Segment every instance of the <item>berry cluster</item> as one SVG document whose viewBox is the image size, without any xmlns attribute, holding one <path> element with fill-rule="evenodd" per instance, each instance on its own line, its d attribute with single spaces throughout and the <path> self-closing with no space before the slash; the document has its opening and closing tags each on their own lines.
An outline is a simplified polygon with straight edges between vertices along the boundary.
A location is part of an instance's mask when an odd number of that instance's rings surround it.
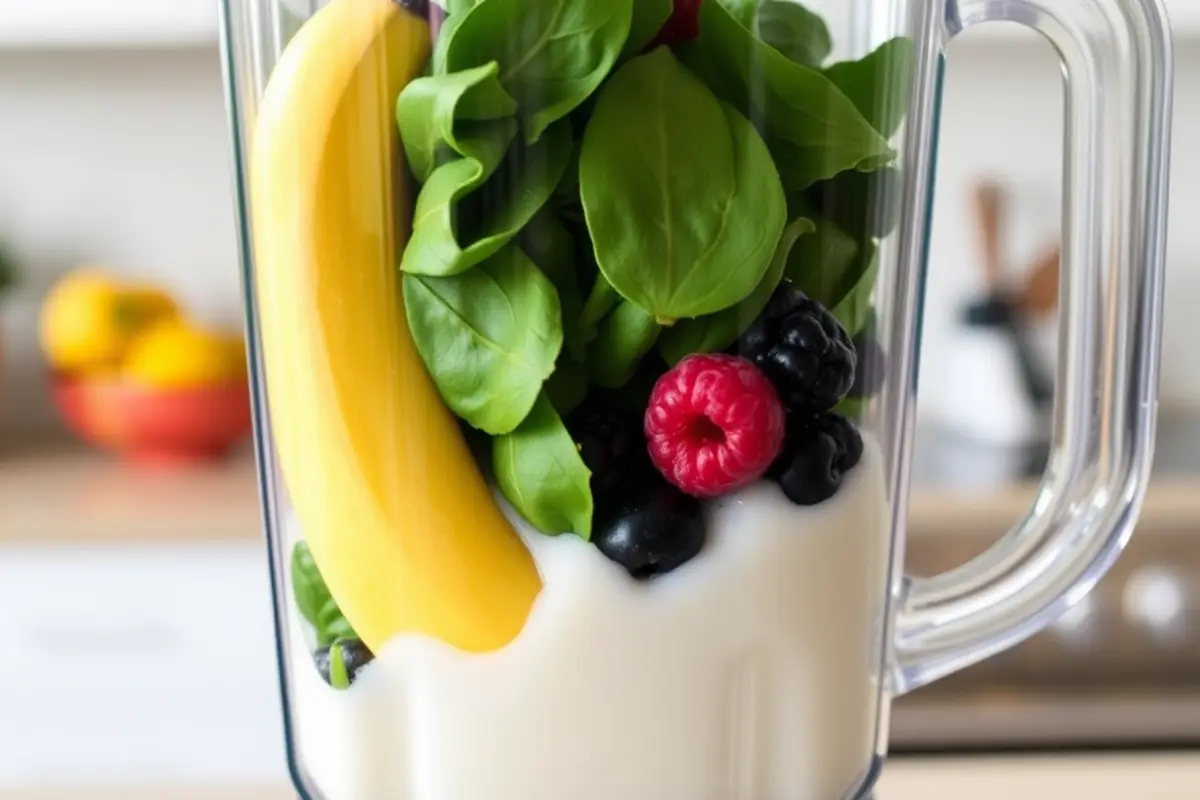
<svg viewBox="0 0 1200 800">
<path fill-rule="evenodd" d="M 730 353 L 689 355 L 657 379 L 641 419 L 610 403 L 590 403 L 574 413 L 568 423 L 591 475 L 595 510 L 592 542 L 609 558 L 625 567 L 636 579 L 650 578 L 681 566 L 700 552 L 707 537 L 700 499 L 722 496 L 765 477 L 776 482 L 793 503 L 812 506 L 836 494 L 844 476 L 862 457 L 863 443 L 855 423 L 832 410 L 855 385 L 856 347 L 842 326 L 827 309 L 786 284 L 775 293 L 766 309 L 739 340 L 736 355 Z"/>
</svg>

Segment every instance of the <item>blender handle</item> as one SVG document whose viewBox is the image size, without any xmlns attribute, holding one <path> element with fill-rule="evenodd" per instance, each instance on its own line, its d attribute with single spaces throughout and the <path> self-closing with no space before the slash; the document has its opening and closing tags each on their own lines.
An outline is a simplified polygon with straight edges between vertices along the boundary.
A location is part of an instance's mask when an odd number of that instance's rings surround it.
<svg viewBox="0 0 1200 800">
<path fill-rule="evenodd" d="M 937 44 L 919 56 L 920 85 L 907 149 L 912 175 L 931 174 L 936 140 L 936 113 L 947 40 L 980 22 L 1013 21 L 1040 32 L 1060 53 L 1066 80 L 1063 228 L 1059 347 L 1052 447 L 1048 467 L 1031 511 L 991 549 L 960 568 L 932 578 L 903 577 L 894 588 L 897 605 L 892 634 L 890 689 L 900 695 L 1012 646 L 1052 623 L 1090 590 L 1116 559 L 1133 531 L 1152 461 L 1160 352 L 1172 68 L 1172 50 L 1168 22 L 1160 0 L 941 0 L 919 4 L 925 40 Z M 928 208 L 919 200 L 927 191 L 914 178 L 906 190 L 917 218 L 912 241 L 900 243 L 911 263 L 924 264 Z M 900 485 L 906 486 L 911 417 L 898 421 Z M 914 341 L 916 319 L 902 319 L 893 333 L 899 341 Z M 916 357 L 904 358 L 902 387 L 915 387 Z M 922 280 L 909 281 L 913 309 Z M 893 511 L 902 523 L 907 504 L 899 502 Z"/>
</svg>

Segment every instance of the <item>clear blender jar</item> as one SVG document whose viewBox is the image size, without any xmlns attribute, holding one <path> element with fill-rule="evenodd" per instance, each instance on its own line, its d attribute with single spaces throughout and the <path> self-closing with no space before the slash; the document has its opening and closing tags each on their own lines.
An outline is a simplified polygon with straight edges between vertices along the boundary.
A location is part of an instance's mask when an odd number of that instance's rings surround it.
<svg viewBox="0 0 1200 800">
<path fill-rule="evenodd" d="M 224 40 L 238 179 L 260 463 L 290 760 L 298 791 L 321 800 L 677 799 L 834 800 L 869 795 L 886 751 L 890 699 L 1019 642 L 1057 618 L 1102 576 L 1132 531 L 1150 465 L 1159 351 L 1171 67 L 1166 17 L 1156 0 L 864 0 L 797 3 L 787 0 L 222 0 Z M 904 525 L 944 47 L 957 32 L 993 19 L 1018 22 L 1042 32 L 1062 55 L 1068 95 L 1060 349 L 1052 455 L 1033 508 L 993 549 L 948 575 L 918 579 L 903 575 Z"/>
</svg>

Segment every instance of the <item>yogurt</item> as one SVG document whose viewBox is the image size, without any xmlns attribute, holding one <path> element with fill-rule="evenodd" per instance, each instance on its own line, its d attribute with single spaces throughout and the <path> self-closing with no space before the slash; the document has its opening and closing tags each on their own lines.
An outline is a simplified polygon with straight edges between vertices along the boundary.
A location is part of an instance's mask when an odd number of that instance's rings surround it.
<svg viewBox="0 0 1200 800">
<path fill-rule="evenodd" d="M 539 565 L 545 586 L 521 635 L 508 646 L 491 654 L 466 654 L 425 636 L 400 636 L 382 650 L 349 691 L 336 692 L 319 679 L 298 622 L 290 632 L 295 741 L 310 784 L 327 800 L 836 800 L 854 791 L 864 779 L 878 743 L 878 679 L 889 545 L 882 456 L 871 444 L 834 499 L 812 508 L 795 507 L 773 484 L 759 483 L 710 505 L 708 543 L 702 555 L 668 575 L 640 584 L 578 536 L 547 537 L 528 529 L 512 512 Z"/>
</svg>

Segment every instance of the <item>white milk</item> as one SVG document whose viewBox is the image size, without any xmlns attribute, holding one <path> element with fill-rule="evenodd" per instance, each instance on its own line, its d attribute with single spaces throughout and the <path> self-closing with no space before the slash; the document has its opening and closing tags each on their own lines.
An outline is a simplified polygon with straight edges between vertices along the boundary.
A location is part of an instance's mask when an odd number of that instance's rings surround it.
<svg viewBox="0 0 1200 800">
<path fill-rule="evenodd" d="M 547 537 L 525 530 L 546 585 L 525 628 L 511 645 L 490 655 L 465 654 L 424 636 L 406 636 L 389 643 L 348 692 L 333 691 L 317 675 L 297 623 L 293 623 L 295 731 L 299 757 L 324 800 L 838 800 L 862 780 L 876 747 L 877 682 L 888 543 L 881 455 L 871 446 L 834 499 L 814 508 L 795 507 L 772 484 L 760 483 L 711 506 L 708 546 L 692 563 L 649 583 L 639 583 L 575 536 Z"/>
</svg>

